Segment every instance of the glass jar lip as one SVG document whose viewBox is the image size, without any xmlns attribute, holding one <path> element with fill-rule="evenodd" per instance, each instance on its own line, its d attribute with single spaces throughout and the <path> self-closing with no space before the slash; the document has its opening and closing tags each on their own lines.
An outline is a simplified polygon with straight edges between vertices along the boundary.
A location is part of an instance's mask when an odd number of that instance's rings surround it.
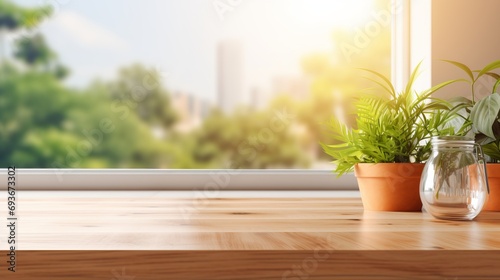
<svg viewBox="0 0 500 280">
<path fill-rule="evenodd" d="M 440 140 L 463 141 L 474 141 L 474 139 L 470 137 L 464 136 L 435 136 L 431 138 L 433 139 L 431 140 Z"/>
<path fill-rule="evenodd" d="M 474 139 L 470 137 L 462 136 L 436 136 L 431 138 L 431 144 L 434 146 L 440 146 L 444 145 L 449 146 L 449 145 L 456 146 L 473 146 L 475 143 Z"/>
</svg>

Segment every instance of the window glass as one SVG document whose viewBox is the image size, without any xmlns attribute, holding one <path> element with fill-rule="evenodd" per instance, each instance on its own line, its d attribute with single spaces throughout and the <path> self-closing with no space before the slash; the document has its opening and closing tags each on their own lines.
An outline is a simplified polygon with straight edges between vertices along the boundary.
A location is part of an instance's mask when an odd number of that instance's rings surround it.
<svg viewBox="0 0 500 280">
<path fill-rule="evenodd" d="M 356 115 L 350 114 L 353 100 L 360 91 L 371 85 L 358 68 L 368 68 L 389 76 L 391 53 L 391 12 L 389 0 L 105 0 L 0 0 L 0 165 L 36 168 L 245 168 L 258 169 L 291 168 L 331 169 L 330 160 L 321 150 L 319 142 L 331 142 L 324 124 L 332 117 L 339 118 L 352 125 Z"/>
</svg>

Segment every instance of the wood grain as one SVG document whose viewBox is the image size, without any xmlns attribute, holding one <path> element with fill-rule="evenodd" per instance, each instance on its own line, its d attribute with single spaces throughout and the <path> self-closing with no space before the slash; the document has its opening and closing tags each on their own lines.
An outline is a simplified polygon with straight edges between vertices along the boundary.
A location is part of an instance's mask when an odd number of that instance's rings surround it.
<svg viewBox="0 0 500 280">
<path fill-rule="evenodd" d="M 364 212 L 359 198 L 218 198 L 210 199 L 141 197 L 137 198 L 68 198 L 31 198 L 20 201 L 18 212 L 18 230 L 17 273 L 8 272 L 5 266 L 7 245 L 5 241 L 0 242 L 0 279 L 110 279 L 114 280 L 153 279 L 399 279 L 500 279 L 500 212 L 483 212 L 475 221 L 465 222 L 437 220 L 424 213 Z M 6 236 L 6 228 L 1 226 L 0 235 Z"/>
</svg>

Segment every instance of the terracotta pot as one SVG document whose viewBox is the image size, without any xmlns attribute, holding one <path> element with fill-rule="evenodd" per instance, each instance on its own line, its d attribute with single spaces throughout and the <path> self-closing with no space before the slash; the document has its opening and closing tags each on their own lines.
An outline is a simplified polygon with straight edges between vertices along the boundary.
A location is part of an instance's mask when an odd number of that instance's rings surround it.
<svg viewBox="0 0 500 280">
<path fill-rule="evenodd" d="M 485 211 L 500 211 L 500 164 L 496 163 L 488 163 L 487 166 L 488 180 L 490 191 L 489 197 L 483 209 Z"/>
<path fill-rule="evenodd" d="M 421 211 L 422 205 L 419 191 L 421 174 L 424 168 L 425 164 L 402 163 L 385 163 L 373 164 L 363 163 L 355 165 L 355 174 L 357 178 L 363 204 L 365 210 L 382 211 Z"/>
</svg>

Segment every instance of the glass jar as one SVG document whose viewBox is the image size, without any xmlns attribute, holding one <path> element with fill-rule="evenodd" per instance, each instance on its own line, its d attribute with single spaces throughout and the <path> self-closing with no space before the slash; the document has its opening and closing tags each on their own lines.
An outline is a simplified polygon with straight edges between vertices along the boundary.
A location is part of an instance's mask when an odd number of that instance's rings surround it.
<svg viewBox="0 0 500 280">
<path fill-rule="evenodd" d="M 425 210 L 437 218 L 455 220 L 472 220 L 479 214 L 483 207 L 489 194 L 489 190 L 484 157 L 481 147 L 470 138 L 455 136 L 440 136 L 432 138 L 431 142 L 432 146 L 432 153 L 425 166 L 422 175 L 420 183 L 420 196 Z"/>
</svg>

